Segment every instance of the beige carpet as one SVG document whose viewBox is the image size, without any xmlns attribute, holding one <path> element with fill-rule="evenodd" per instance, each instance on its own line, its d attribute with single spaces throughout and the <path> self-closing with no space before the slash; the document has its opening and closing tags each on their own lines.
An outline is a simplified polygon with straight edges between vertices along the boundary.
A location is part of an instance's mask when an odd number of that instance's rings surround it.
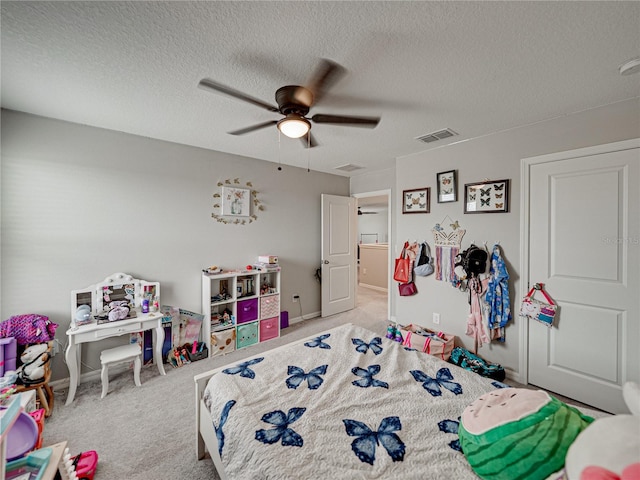
<svg viewBox="0 0 640 480">
<path fill-rule="evenodd" d="M 242 359 L 346 323 L 353 323 L 377 332 L 382 336 L 387 332 L 387 294 L 372 289 L 359 288 L 357 308 L 348 312 L 324 318 L 309 319 L 284 329 L 280 338 L 235 351 L 225 355 L 203 360 L 175 369 L 165 365 L 167 376 L 160 376 L 155 366 L 144 366 L 141 373 L 142 387 L 135 387 L 132 371 L 110 374 L 109 394 L 101 400 L 101 384 L 99 380 L 84 383 L 79 386 L 73 404 L 65 406 L 67 390 L 55 390 L 56 400 L 53 413 L 46 421 L 43 442 L 45 446 L 66 440 L 72 454 L 87 450 L 96 450 L 99 458 L 96 480 L 164 480 L 187 479 L 191 480 L 218 479 L 213 463 L 208 459 L 197 461 L 195 450 L 195 423 L 194 376 L 221 366 L 238 362 Z M 290 312 L 292 318 L 300 315 L 296 312 Z"/>
</svg>

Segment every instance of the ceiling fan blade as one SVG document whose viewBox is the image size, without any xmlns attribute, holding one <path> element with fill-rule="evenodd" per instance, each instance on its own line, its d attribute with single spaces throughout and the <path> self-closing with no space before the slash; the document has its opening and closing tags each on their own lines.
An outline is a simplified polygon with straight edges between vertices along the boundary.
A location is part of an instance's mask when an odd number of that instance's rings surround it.
<svg viewBox="0 0 640 480">
<path fill-rule="evenodd" d="M 327 59 L 321 59 L 321 60 L 315 71 L 306 86 L 307 89 L 311 91 L 314 97 L 314 103 L 317 103 L 332 86 L 341 78 L 346 74 L 346 69 L 335 62 Z M 311 105 L 306 105 L 307 107 L 311 107 Z"/>
<path fill-rule="evenodd" d="M 271 121 L 265 122 L 241 129 L 233 131 L 228 132 L 229 134 L 234 135 L 242 135 L 270 126 L 277 124 L 278 122 L 277 120 L 273 120 Z"/>
<path fill-rule="evenodd" d="M 349 126 L 354 126 L 370 128 L 375 128 L 378 124 L 380 120 L 380 117 L 368 117 L 346 116 L 338 115 L 316 114 L 311 117 L 312 122 L 319 123 L 337 124 Z"/>
<path fill-rule="evenodd" d="M 232 88 L 218 83 L 212 80 L 204 78 L 200 81 L 198 85 L 199 88 L 227 95 L 252 104 L 272 112 L 279 112 L 278 108 L 263 101 L 236 90 Z"/>
<path fill-rule="evenodd" d="M 313 136 L 310 131 L 305 136 L 299 137 L 302 142 L 304 147 L 306 148 L 310 148 L 318 146 L 318 144 Z"/>
</svg>

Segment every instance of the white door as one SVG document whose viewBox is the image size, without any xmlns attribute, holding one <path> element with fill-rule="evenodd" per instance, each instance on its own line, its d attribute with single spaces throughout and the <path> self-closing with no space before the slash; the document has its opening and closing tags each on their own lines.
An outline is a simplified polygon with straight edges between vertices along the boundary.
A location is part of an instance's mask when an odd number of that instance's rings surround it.
<svg viewBox="0 0 640 480">
<path fill-rule="evenodd" d="M 322 231 L 321 256 L 322 260 L 321 277 L 321 301 L 322 317 L 332 315 L 355 308 L 356 302 L 356 204 L 354 198 L 322 194 Z"/>
<path fill-rule="evenodd" d="M 528 285 L 544 283 L 545 289 L 560 307 L 552 329 L 534 321 L 528 321 L 528 383 L 535 385 L 613 413 L 627 412 L 621 393 L 622 384 L 630 380 L 640 382 L 640 181 L 640 141 L 634 140 L 524 160 L 524 166 L 529 173 L 528 197 L 529 231 Z"/>
</svg>

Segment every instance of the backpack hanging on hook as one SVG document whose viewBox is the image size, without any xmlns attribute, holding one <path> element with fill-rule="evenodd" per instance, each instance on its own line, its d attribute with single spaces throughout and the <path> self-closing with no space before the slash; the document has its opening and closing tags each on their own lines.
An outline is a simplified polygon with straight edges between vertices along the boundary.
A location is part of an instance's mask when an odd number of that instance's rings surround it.
<svg viewBox="0 0 640 480">
<path fill-rule="evenodd" d="M 456 256 L 454 268 L 457 276 L 461 278 L 475 278 L 486 271 L 488 255 L 487 251 L 472 244 L 471 246 Z"/>
</svg>

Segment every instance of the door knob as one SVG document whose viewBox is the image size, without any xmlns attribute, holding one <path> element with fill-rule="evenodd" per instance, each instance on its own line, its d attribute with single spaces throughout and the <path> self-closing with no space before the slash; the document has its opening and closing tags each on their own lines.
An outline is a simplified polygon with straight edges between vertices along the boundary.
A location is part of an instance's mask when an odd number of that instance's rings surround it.
<svg viewBox="0 0 640 480">
<path fill-rule="evenodd" d="M 325 260 L 322 262 L 325 264 L 329 264 L 329 261 Z"/>
</svg>

